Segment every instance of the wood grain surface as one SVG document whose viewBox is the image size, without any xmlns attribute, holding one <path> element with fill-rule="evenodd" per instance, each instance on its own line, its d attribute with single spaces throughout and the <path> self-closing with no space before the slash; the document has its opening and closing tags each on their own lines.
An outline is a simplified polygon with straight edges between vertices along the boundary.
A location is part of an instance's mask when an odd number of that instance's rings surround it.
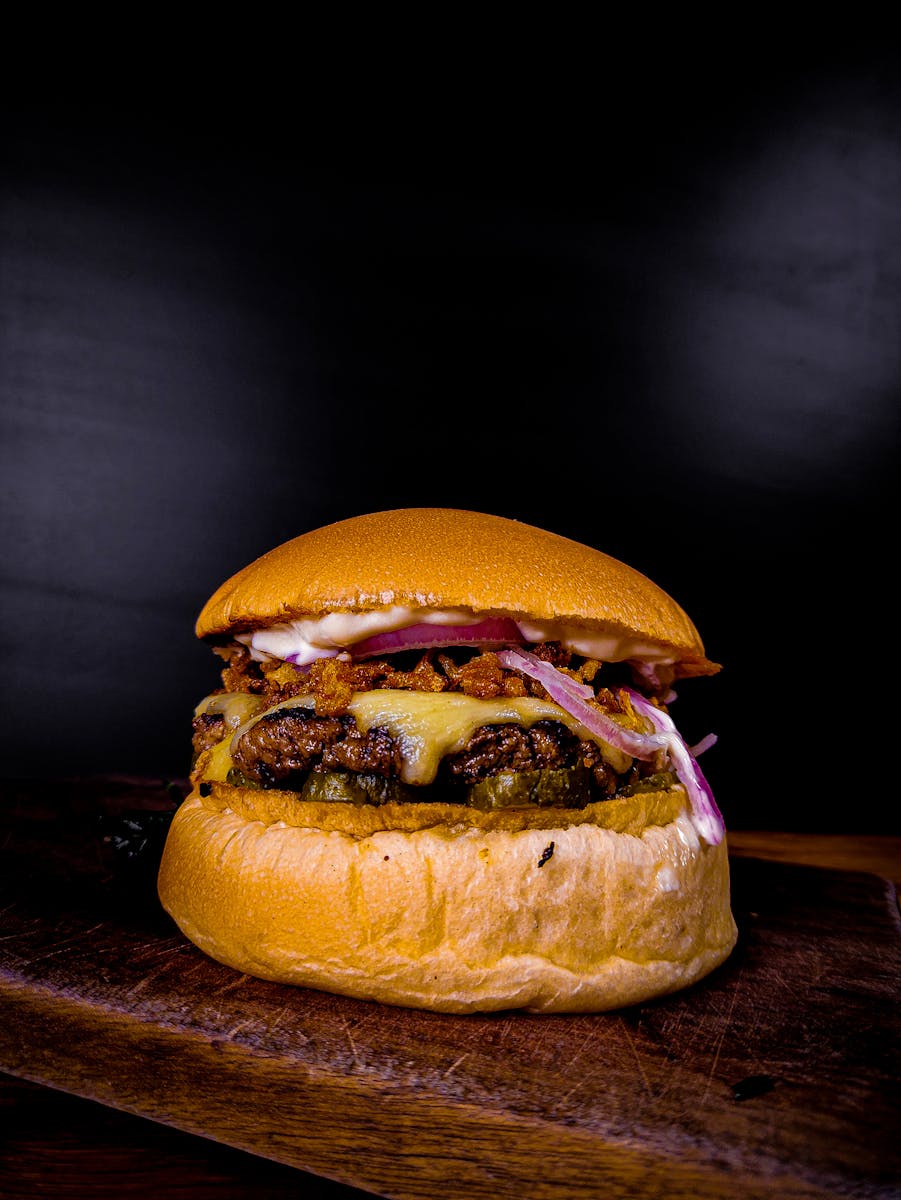
<svg viewBox="0 0 901 1200">
<path fill-rule="evenodd" d="M 785 831 L 738 830 L 729 833 L 730 856 L 757 857 L 771 861 L 827 867 L 842 871 L 863 871 L 879 875 L 893 882 L 896 888 L 901 887 L 901 837 L 883 834 L 849 836 L 831 833 L 801 833 Z"/>
<path fill-rule="evenodd" d="M 614 1014 L 567 1017 L 509 1013 L 461 1018 L 396 1009 L 253 980 L 214 963 L 185 941 L 156 903 L 152 879 L 159 838 L 177 795 L 157 782 L 110 780 L 56 786 L 6 785 L 3 792 L 0 1068 L 10 1073 L 387 1198 L 665 1196 L 897 1197 L 901 1183 L 898 1097 L 901 936 L 895 890 L 879 875 L 733 858 L 734 906 L 741 934 L 730 962 L 690 992 Z"/>
<path fill-rule="evenodd" d="M 123 1197 L 175 1200 L 362 1200 L 371 1195 L 219 1143 L 62 1091 L 5 1074 L 0 1076 L 0 1197 L 9 1200 L 119 1200 Z"/>
</svg>

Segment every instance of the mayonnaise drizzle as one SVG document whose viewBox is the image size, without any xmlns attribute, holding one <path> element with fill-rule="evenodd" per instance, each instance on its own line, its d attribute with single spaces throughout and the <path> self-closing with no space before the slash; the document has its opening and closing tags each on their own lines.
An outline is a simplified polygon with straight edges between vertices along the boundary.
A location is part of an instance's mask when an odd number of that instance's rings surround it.
<svg viewBox="0 0 901 1200">
<path fill-rule="evenodd" d="M 237 639 L 248 647 L 254 659 L 264 661 L 270 659 L 289 660 L 299 665 L 305 665 L 321 657 L 334 657 L 349 651 L 353 645 L 367 638 L 418 624 L 455 625 L 478 624 L 486 615 L 463 609 L 434 609 L 393 606 L 386 609 L 368 612 L 332 613 L 316 618 L 305 618 L 238 635 Z M 563 623 L 541 622 L 515 618 L 524 639 L 530 643 L 557 641 L 572 652 L 601 661 L 636 661 L 670 665 L 676 659 L 661 647 L 632 638 Z"/>
</svg>

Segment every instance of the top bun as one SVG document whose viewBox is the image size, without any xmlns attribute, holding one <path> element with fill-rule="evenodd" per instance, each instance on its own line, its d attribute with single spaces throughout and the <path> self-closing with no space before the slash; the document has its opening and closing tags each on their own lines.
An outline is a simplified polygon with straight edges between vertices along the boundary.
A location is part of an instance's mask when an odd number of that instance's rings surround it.
<svg viewBox="0 0 901 1200">
<path fill-rule="evenodd" d="M 455 509 L 424 508 L 395 510 L 357 516 L 305 533 L 271 550 L 226 581 L 205 604 L 196 624 L 197 637 L 213 637 L 334 612 L 364 612 L 395 606 L 462 609 L 579 626 L 641 640 L 664 650 L 689 674 L 711 673 L 718 668 L 707 660 L 696 628 L 679 605 L 645 576 L 608 555 L 567 538 L 512 519 Z"/>
</svg>

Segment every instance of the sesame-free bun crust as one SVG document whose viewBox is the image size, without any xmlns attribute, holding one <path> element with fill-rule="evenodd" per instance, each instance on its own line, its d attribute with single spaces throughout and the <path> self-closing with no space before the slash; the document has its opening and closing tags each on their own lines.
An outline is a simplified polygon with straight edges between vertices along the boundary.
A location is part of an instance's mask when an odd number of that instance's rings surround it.
<svg viewBox="0 0 901 1200">
<path fill-rule="evenodd" d="M 460 1013 L 520 1008 L 537 1012 L 588 1012 L 619 1008 L 682 988 L 704 976 L 728 957 L 737 937 L 730 909 L 727 843 L 711 846 L 699 839 L 684 808 L 672 819 L 628 834 L 584 819 L 572 825 L 547 813 L 548 828 L 485 828 L 444 813 L 415 829 L 377 828 L 367 834 L 315 826 L 301 804 L 292 814 L 279 793 L 267 815 L 265 792 L 254 796 L 252 812 L 222 785 L 207 798 L 193 792 L 174 816 L 160 869 L 159 890 L 163 905 L 191 941 L 213 958 L 256 977 L 397 1005 Z"/>
<path fill-rule="evenodd" d="M 204 606 L 196 625 L 197 637 L 213 637 L 335 611 L 369 611 L 395 606 L 467 609 L 477 613 L 507 614 L 607 631 L 663 648 L 692 675 L 717 670 L 706 658 L 698 632 L 680 605 L 644 575 L 608 555 L 567 538 L 512 519 L 455 509 L 424 508 L 395 510 L 354 517 L 308 532 L 269 551 L 225 582 Z"/>
</svg>

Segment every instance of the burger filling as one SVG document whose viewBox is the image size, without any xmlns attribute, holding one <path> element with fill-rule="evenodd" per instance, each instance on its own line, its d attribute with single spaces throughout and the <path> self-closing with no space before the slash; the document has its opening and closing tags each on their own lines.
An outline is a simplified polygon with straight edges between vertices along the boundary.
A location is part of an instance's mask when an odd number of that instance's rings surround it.
<svg viewBox="0 0 901 1200">
<path fill-rule="evenodd" d="M 216 649 L 225 662 L 221 689 L 199 704 L 194 721 L 195 777 L 201 780 L 299 792 L 303 798 L 373 804 L 395 801 L 441 800 L 485 809 L 532 806 L 577 808 L 640 790 L 665 789 L 678 782 L 664 747 L 655 743 L 655 723 L 635 707 L 626 664 L 604 664 L 550 641 L 529 646 L 529 661 L 539 666 L 525 671 L 505 663 L 504 652 L 463 647 L 410 650 L 380 658 L 323 657 L 303 666 L 256 654 L 239 642 Z M 593 731 L 553 698 L 535 671 L 551 671 L 586 697 L 599 722 L 650 747 L 639 757 Z"/>
</svg>

